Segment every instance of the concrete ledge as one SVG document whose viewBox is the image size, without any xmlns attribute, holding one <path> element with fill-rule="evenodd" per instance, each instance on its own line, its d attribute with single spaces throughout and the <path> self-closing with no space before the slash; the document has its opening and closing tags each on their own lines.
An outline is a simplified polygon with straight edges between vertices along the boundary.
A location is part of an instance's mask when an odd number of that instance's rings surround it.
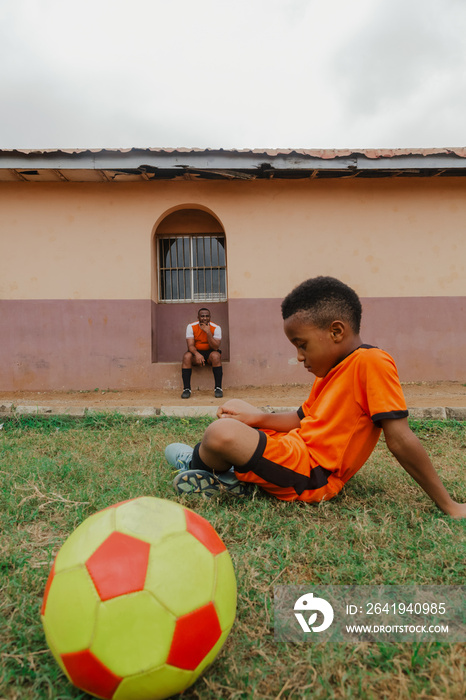
<svg viewBox="0 0 466 700">
<path fill-rule="evenodd" d="M 155 407 L 151 406 L 105 406 L 97 408 L 93 407 L 84 407 L 63 404 L 51 406 L 24 404 L 15 406 L 12 402 L 5 402 L 0 405 L 0 416 L 5 417 L 16 415 L 67 415 L 81 418 L 87 414 L 114 413 L 144 417 L 166 416 L 179 417 L 197 417 L 204 416 L 215 417 L 218 406 L 188 406 L 184 405 Z M 414 420 L 443 420 L 448 419 L 460 421 L 466 421 L 466 407 L 409 407 L 409 417 Z M 264 406 L 258 408 L 266 413 L 277 414 L 297 411 L 299 407 L 289 406 Z"/>
<path fill-rule="evenodd" d="M 117 413 L 123 415 L 133 415 L 151 417 L 160 415 L 160 409 L 153 407 L 117 406 L 108 406 L 96 408 L 94 407 L 85 409 L 86 414 Z"/>
<path fill-rule="evenodd" d="M 215 417 L 217 412 L 218 406 L 161 406 L 161 415 L 177 417 L 197 417 L 204 416 Z"/>
<path fill-rule="evenodd" d="M 409 408 L 409 417 L 413 419 L 424 419 L 443 420 L 447 418 L 446 409 L 443 407 L 421 408 Z"/>
<path fill-rule="evenodd" d="M 23 405 L 19 405 L 15 406 L 12 404 L 10 414 L 15 415 L 68 415 L 76 417 L 81 417 L 85 415 L 85 409 L 77 406 L 55 406 Z"/>
<path fill-rule="evenodd" d="M 447 418 L 459 421 L 466 421 L 466 407 L 457 407 L 453 408 L 447 407 L 446 412 Z"/>
<path fill-rule="evenodd" d="M 49 406 L 29 405 L 19 405 L 12 407 L 11 412 L 15 414 L 28 415 L 44 415 L 53 413 L 53 409 Z"/>
</svg>

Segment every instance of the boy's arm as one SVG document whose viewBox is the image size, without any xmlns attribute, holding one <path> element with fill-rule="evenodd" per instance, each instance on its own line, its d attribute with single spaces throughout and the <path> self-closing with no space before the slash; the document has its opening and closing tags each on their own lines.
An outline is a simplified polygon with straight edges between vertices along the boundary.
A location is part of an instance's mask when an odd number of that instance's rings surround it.
<svg viewBox="0 0 466 700">
<path fill-rule="evenodd" d="M 466 518 L 466 504 L 457 503 L 451 498 L 440 479 L 427 453 L 419 440 L 414 434 L 409 427 L 407 418 L 395 420 L 385 420 L 381 421 L 387 446 L 400 464 L 421 487 L 443 512 L 455 518 Z"/>
<path fill-rule="evenodd" d="M 274 430 L 278 432 L 288 432 L 296 428 L 300 427 L 301 421 L 296 411 L 276 414 L 272 414 L 259 412 L 255 413 L 238 412 L 228 406 L 224 407 L 223 406 L 218 409 L 217 414 L 217 418 L 233 418 L 253 428 L 260 428 Z"/>
</svg>

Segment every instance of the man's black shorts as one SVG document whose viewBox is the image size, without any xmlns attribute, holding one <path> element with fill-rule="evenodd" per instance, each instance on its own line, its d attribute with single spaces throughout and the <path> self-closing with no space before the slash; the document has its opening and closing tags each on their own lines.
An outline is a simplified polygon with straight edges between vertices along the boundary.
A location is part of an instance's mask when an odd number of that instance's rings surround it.
<svg viewBox="0 0 466 700">
<path fill-rule="evenodd" d="M 206 362 L 207 362 L 209 357 L 212 352 L 217 352 L 221 354 L 221 350 L 213 351 L 215 350 L 210 349 L 208 350 L 197 350 L 197 352 L 203 356 Z"/>
</svg>

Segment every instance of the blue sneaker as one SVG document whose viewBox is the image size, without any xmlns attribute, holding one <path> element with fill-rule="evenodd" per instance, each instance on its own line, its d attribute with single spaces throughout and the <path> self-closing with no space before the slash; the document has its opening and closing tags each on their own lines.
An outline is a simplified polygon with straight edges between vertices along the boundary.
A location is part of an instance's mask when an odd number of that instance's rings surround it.
<svg viewBox="0 0 466 700">
<path fill-rule="evenodd" d="M 193 448 L 188 445 L 181 443 L 172 443 L 167 446 L 165 450 L 165 457 L 169 464 L 179 471 L 185 471 L 191 469 L 191 465 L 193 450 Z"/>
<path fill-rule="evenodd" d="M 234 473 L 233 468 L 226 472 L 213 473 L 205 470 L 191 470 L 193 448 L 183 443 L 172 443 L 165 448 L 165 457 L 169 464 L 179 472 L 172 483 L 179 493 L 202 493 L 207 496 L 211 496 L 220 491 L 225 492 L 238 496 L 250 495 L 254 490 L 254 486 L 239 481 Z"/>
</svg>

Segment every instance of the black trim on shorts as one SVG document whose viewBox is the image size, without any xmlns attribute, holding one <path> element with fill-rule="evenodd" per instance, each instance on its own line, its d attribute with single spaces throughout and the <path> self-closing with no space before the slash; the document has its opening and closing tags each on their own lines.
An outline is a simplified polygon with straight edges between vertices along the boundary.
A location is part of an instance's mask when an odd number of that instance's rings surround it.
<svg viewBox="0 0 466 700">
<path fill-rule="evenodd" d="M 373 422 L 377 427 L 381 427 L 381 421 L 386 419 L 391 420 L 398 420 L 409 416 L 408 410 L 398 410 L 382 413 L 374 414 L 371 418 Z"/>
<path fill-rule="evenodd" d="M 305 490 L 315 490 L 327 485 L 329 477 L 333 472 L 320 466 L 312 468 L 309 476 L 298 473 L 263 457 L 263 453 L 265 449 L 267 441 L 267 435 L 259 430 L 259 443 L 251 459 L 244 465 L 240 467 L 236 466 L 234 468 L 237 473 L 245 473 L 251 471 L 258 476 L 269 483 L 282 487 L 292 487 L 299 497 Z"/>
</svg>

